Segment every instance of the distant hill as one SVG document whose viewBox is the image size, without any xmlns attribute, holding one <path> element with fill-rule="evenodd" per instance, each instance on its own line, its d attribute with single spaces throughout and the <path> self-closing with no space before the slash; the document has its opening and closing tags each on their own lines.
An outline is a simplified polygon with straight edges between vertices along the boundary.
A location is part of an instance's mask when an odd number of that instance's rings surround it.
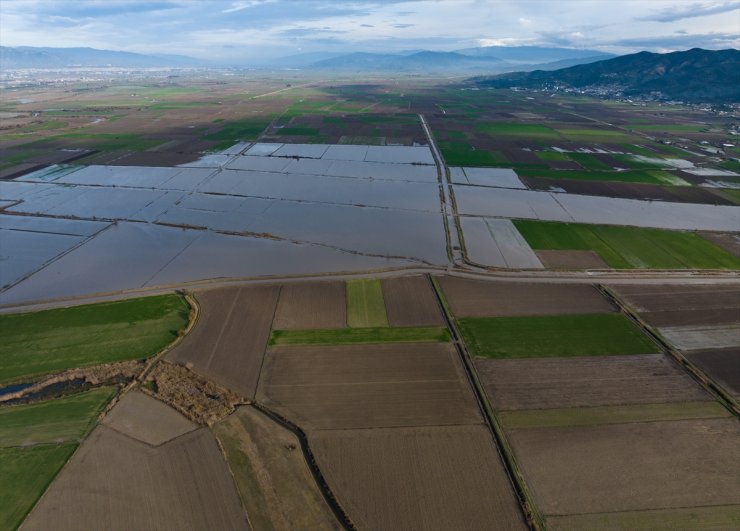
<svg viewBox="0 0 740 531">
<path fill-rule="evenodd" d="M 488 46 L 456 50 L 457 53 L 474 57 L 482 57 L 493 56 L 513 64 L 537 64 L 554 63 L 560 61 L 575 61 L 565 66 L 573 66 L 580 59 L 600 56 L 604 59 L 615 57 L 615 55 L 594 50 L 551 47 L 525 46 Z"/>
<path fill-rule="evenodd" d="M 480 85 L 504 88 L 514 87 L 537 88 L 567 87 L 579 89 L 599 89 L 609 92 L 620 93 L 626 96 L 653 96 L 665 99 L 691 101 L 705 101 L 740 102 L 740 85 L 738 81 L 740 69 L 740 51 L 733 49 L 712 51 L 696 48 L 686 51 L 662 54 L 643 52 L 552 71 L 519 72 L 474 80 Z"/>
<path fill-rule="evenodd" d="M 393 72 L 410 71 L 417 72 L 466 71 L 477 70 L 498 72 L 505 71 L 507 64 L 503 61 L 494 57 L 488 57 L 476 58 L 452 52 L 421 51 L 405 55 L 395 54 L 382 54 L 358 52 L 315 62 L 309 66 L 314 69 L 357 71 L 380 71 Z"/>
<path fill-rule="evenodd" d="M 176 55 L 150 55 L 90 48 L 59 48 L 27 47 L 0 47 L 0 68 L 5 69 L 34 68 L 49 69 L 75 67 L 103 67 L 107 66 L 127 68 L 155 68 L 204 66 L 205 62 L 194 58 Z"/>
</svg>

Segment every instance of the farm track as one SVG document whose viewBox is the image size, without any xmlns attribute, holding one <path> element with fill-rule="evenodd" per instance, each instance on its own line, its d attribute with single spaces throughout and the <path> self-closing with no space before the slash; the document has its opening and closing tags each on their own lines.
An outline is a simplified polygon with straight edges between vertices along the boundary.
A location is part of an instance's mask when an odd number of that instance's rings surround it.
<svg viewBox="0 0 740 531">
<path fill-rule="evenodd" d="M 484 388 L 478 377 L 470 355 L 467 350 L 448 307 L 441 289 L 433 278 L 429 275 L 428 279 L 434 292 L 438 304 L 452 337 L 452 341 L 459 355 L 472 388 L 481 413 L 492 435 L 497 450 L 503 462 L 511 484 L 520 503 L 526 522 L 532 530 L 537 531 L 546 529 L 543 519 L 529 491 L 512 451 L 504 434 L 503 428 L 486 397 Z"/>
</svg>

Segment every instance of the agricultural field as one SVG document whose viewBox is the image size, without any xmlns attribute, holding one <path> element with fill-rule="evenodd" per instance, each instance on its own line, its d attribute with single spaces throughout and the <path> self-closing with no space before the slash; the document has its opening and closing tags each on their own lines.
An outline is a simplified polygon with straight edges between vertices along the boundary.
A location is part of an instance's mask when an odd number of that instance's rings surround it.
<svg viewBox="0 0 740 531">
<path fill-rule="evenodd" d="M 541 222 L 525 220 L 516 220 L 514 224 L 535 251 L 594 251 L 610 268 L 621 269 L 645 268 L 654 269 L 740 269 L 740 260 L 721 248 L 713 244 L 695 233 L 641 228 Z"/>
<path fill-rule="evenodd" d="M 497 283 L 442 277 L 438 281 L 475 365 L 482 386 L 526 486 L 528 498 L 547 528 L 590 529 L 605 526 L 649 528 L 659 515 L 671 522 L 695 521 L 697 525 L 733 526 L 738 506 L 730 485 L 738 471 L 730 446 L 739 433 L 732 413 L 630 320 L 611 306 L 589 314 L 573 313 L 564 295 L 571 289 L 574 294 L 587 286 L 562 284 L 558 288 L 565 304 L 543 304 L 552 294 L 553 285 L 532 283 L 519 287 L 521 305 L 528 303 L 533 313 L 525 313 Z M 668 287 L 634 286 L 612 288 L 640 308 L 667 309 L 680 300 Z M 711 294 L 707 288 L 694 290 L 698 305 L 710 306 Z M 465 305 L 469 294 L 477 304 Z M 595 290 L 591 294 L 607 299 Z"/>
<path fill-rule="evenodd" d="M 636 286 L 624 285 L 611 288 L 616 295 L 671 346 L 681 352 L 683 356 L 711 380 L 724 389 L 729 396 L 737 398 L 740 393 L 740 374 L 738 359 L 740 348 L 740 289 L 735 286 L 718 287 L 712 286 Z"/>
<path fill-rule="evenodd" d="M 740 199 L 735 118 L 684 106 L 614 102 L 579 96 L 502 90 L 472 90 L 467 80 L 375 75 L 361 81 L 341 74 L 326 80 L 289 71 L 189 73 L 181 77 L 72 83 L 14 89 L 0 131 L 0 493 L 0 528 L 325 529 L 470 529 L 737 528 L 739 503 L 736 497 L 740 335 Z M 117 301 L 78 305 L 89 298 Z M 152 357 L 178 339 L 161 359 Z"/>
<path fill-rule="evenodd" d="M 38 312 L 0 315 L 3 342 L 0 346 L 0 384 L 26 381 L 54 372 L 60 372 L 67 369 L 126 360 L 144 359 L 152 355 L 174 340 L 187 323 L 189 308 L 182 296 L 164 295 L 122 301 L 49 310 Z"/>
<path fill-rule="evenodd" d="M 196 298 L 200 307 L 198 320 L 193 330 L 180 345 L 166 355 L 169 360 L 191 367 L 197 372 L 231 389 L 248 399 L 254 395 L 276 305 L 279 291 L 277 286 L 260 287 L 209 290 L 197 293 Z"/>
</svg>

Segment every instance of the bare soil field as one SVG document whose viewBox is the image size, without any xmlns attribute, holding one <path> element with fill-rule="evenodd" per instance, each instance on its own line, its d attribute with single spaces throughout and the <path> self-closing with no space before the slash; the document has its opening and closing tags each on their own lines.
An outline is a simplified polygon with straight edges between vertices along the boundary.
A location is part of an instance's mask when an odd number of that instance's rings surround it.
<svg viewBox="0 0 740 531">
<path fill-rule="evenodd" d="M 740 285 L 729 285 L 715 286 L 707 285 L 681 286 L 657 285 L 653 286 L 645 285 L 619 285 L 612 288 L 622 297 L 638 312 L 651 312 L 685 310 L 696 310 L 703 311 L 715 309 L 740 309 Z M 740 320 L 740 313 L 727 312 L 732 315 L 733 320 Z"/>
<path fill-rule="evenodd" d="M 198 292 L 196 298 L 201 307 L 198 321 L 190 334 L 166 358 L 185 365 L 248 398 L 254 395 L 277 301 L 279 286 L 257 286 L 249 287 L 220 289 Z"/>
<path fill-rule="evenodd" d="M 517 359 L 476 359 L 475 364 L 488 396 L 494 408 L 501 411 L 574 407 L 588 407 L 612 405 L 699 401 L 712 400 L 711 396 L 706 392 L 669 358 L 662 354 L 624 356 Z"/>
<path fill-rule="evenodd" d="M 311 434 L 311 446 L 332 490 L 359 529 L 414 529 L 437 530 L 464 529 L 526 529 L 515 495 L 488 431 L 484 426 L 458 426 L 454 427 L 412 428 L 373 430 L 324 431 Z"/>
<path fill-rule="evenodd" d="M 406 326 L 444 326 L 444 321 L 440 312 L 439 306 L 428 279 L 423 276 L 415 276 L 384 279 L 381 282 L 386 309 L 390 326 L 408 327 Z"/>
<path fill-rule="evenodd" d="M 611 288 L 649 324 L 656 327 L 720 325 L 740 322 L 740 286 L 645 286 L 615 286 Z"/>
<path fill-rule="evenodd" d="M 103 424 L 123 434 L 153 446 L 157 446 L 193 430 L 198 427 L 168 406 L 138 391 L 131 391 L 125 395 L 103 419 Z"/>
<path fill-rule="evenodd" d="M 282 286 L 273 324 L 273 328 L 278 330 L 297 329 L 330 329 L 347 327 L 345 282 L 322 282 L 307 284 L 289 284 Z"/>
<path fill-rule="evenodd" d="M 248 525 L 229 471 L 213 435 L 204 427 L 156 448 L 137 441 L 105 426 L 98 426 L 86 440 L 59 475 L 23 524 L 22 529 L 46 529 L 67 530 L 90 529 L 176 529 L 180 530 L 227 529 L 248 529 Z"/>
<path fill-rule="evenodd" d="M 740 426 L 734 418 L 635 423 L 561 428 L 527 428 L 508 431 L 508 436 L 526 479 L 542 512 L 547 516 L 692 507 L 714 505 L 739 504 L 737 479 L 740 475 L 740 462 L 737 441 L 740 434 Z"/>
<path fill-rule="evenodd" d="M 594 251 L 578 251 L 570 250 L 566 251 L 554 250 L 539 250 L 534 252 L 544 265 L 549 269 L 610 269 L 607 263 Z"/>
<path fill-rule="evenodd" d="M 595 529 L 642 529 L 654 531 L 674 531 L 678 529 L 709 530 L 737 529 L 740 525 L 740 505 L 723 505 L 717 506 L 683 508 L 675 509 L 660 509 L 644 511 L 633 511 L 609 513 L 602 513 L 552 517 L 547 519 L 548 529 L 555 531 L 591 531 Z"/>
<path fill-rule="evenodd" d="M 740 395 L 740 348 L 736 347 L 721 349 L 712 349 L 693 351 L 685 354 L 685 356 L 709 376 L 723 386 L 734 395 Z"/>
<path fill-rule="evenodd" d="M 306 463 L 296 436 L 253 407 L 244 406 L 212 428 L 224 449 L 241 498 L 253 529 L 264 530 L 302 529 L 311 530 L 337 530 L 342 528 L 326 503 Z"/>
<path fill-rule="evenodd" d="M 439 282 L 454 314 L 458 317 L 483 317 L 561 314 L 581 314 L 614 312 L 615 308 L 592 286 L 586 285 L 505 283 L 471 280 L 449 276 L 439 277 Z"/>
<path fill-rule="evenodd" d="M 273 348 L 268 352 L 257 396 L 259 401 L 306 429 L 340 429 L 401 426 L 421 426 L 478 423 L 482 421 L 455 349 L 448 343 L 385 344 Z"/>
</svg>

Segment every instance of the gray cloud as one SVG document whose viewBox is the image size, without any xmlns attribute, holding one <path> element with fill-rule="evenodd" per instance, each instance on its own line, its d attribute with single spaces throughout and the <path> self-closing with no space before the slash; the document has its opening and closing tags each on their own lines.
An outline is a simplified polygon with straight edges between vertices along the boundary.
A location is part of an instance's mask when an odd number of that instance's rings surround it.
<svg viewBox="0 0 740 531">
<path fill-rule="evenodd" d="M 636 20 L 663 22 L 673 22 L 689 18 L 693 18 L 722 13 L 740 9 L 740 2 L 734 0 L 729 2 L 721 2 L 697 3 L 672 7 L 661 10 L 654 14 L 643 17 L 636 18 Z"/>
</svg>

